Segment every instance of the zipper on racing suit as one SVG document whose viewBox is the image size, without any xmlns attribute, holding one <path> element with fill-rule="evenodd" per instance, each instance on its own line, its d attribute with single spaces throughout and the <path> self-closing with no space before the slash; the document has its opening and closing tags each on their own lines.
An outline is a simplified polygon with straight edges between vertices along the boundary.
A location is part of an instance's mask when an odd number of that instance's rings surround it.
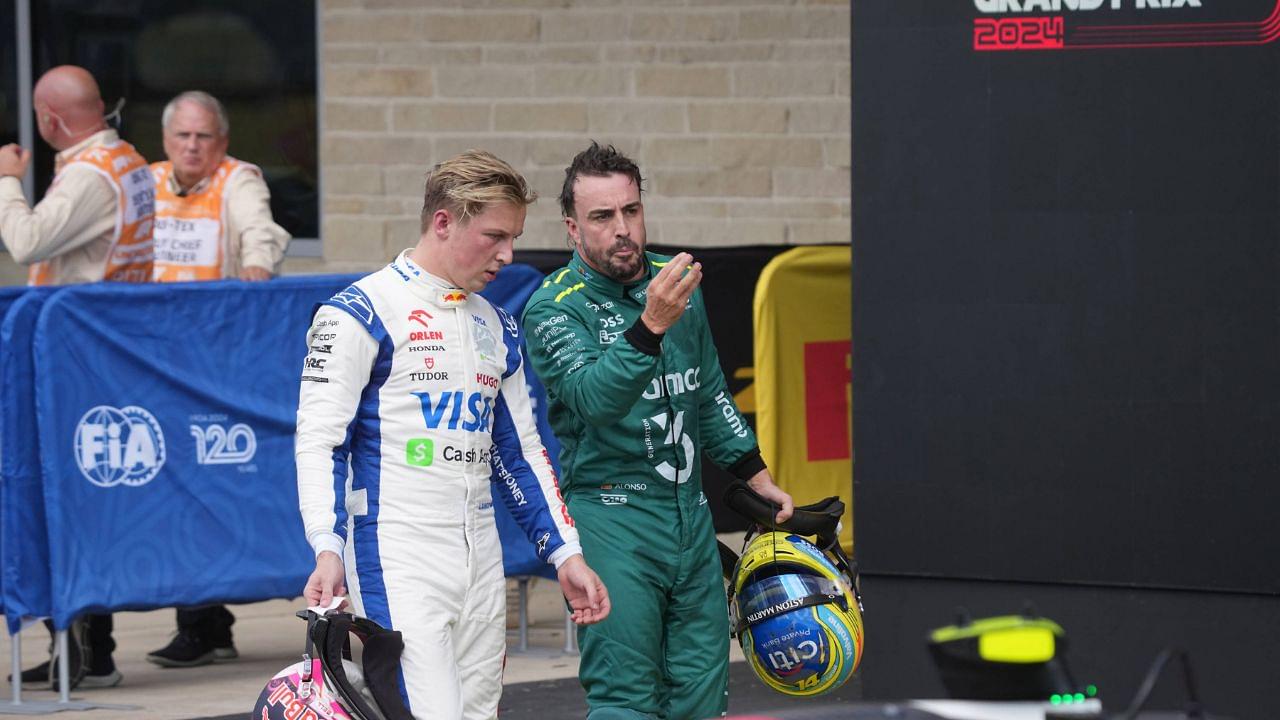
<svg viewBox="0 0 1280 720">
<path fill-rule="evenodd" d="M 679 478 L 684 469 L 681 454 L 681 439 L 675 432 L 675 422 L 677 414 L 666 380 L 667 374 L 666 347 L 660 353 L 658 359 L 657 378 L 659 386 L 659 396 L 665 405 L 664 409 L 667 419 L 667 426 L 672 438 L 670 448 L 672 463 L 675 473 L 675 478 L 672 482 L 673 500 L 680 536 L 678 541 L 682 544 L 687 540 L 686 516 L 685 509 L 682 505 Z M 647 285 L 642 294 L 632 291 L 626 293 L 629 299 L 639 306 L 642 313 L 645 305 L 640 298 L 647 298 Z M 669 334 L 673 328 L 668 328 Z"/>
<path fill-rule="evenodd" d="M 462 478 L 464 493 L 464 502 L 462 510 L 463 523 L 462 528 L 463 539 L 466 556 L 463 561 L 470 565 L 471 547 L 468 534 L 468 527 L 471 523 L 471 502 L 469 469 L 465 460 L 469 455 L 471 434 L 464 431 L 462 435 Z M 467 397 L 468 384 L 466 379 L 472 376 L 473 369 L 471 364 L 474 360 L 474 348 L 471 347 L 469 329 L 462 321 L 463 309 L 467 306 L 463 305 L 452 308 L 462 352 L 463 380 L 462 384 L 463 398 Z"/>
</svg>

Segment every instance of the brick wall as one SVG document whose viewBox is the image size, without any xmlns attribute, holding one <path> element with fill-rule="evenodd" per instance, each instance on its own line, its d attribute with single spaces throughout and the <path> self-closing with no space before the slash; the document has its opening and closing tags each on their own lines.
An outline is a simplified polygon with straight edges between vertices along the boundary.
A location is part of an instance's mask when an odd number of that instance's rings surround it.
<svg viewBox="0 0 1280 720">
<path fill-rule="evenodd" d="M 647 216 L 650 241 L 685 246 L 850 242 L 850 116 L 849 11 L 847 2 L 782 2 L 755 0 L 664 0 L 641 3 L 604 0 L 459 0 L 325 0 L 322 5 L 324 216 L 324 261 L 289 262 L 296 270 L 373 268 L 416 240 L 423 174 L 429 164 L 470 147 L 488 148 L 523 171 L 543 198 L 531 209 L 519 248 L 564 248 L 564 233 L 555 201 L 568 160 L 591 139 L 612 143 L 638 160 L 648 181 Z"/>
<path fill-rule="evenodd" d="M 471 147 L 489 149 L 523 172 L 543 198 L 530 211 L 520 249 L 562 248 L 565 236 L 555 202 L 568 160 L 591 139 L 612 143 L 638 160 L 648 182 L 646 204 L 650 242 L 692 247 L 765 244 L 841 243 L 850 241 L 850 23 L 848 1 L 687 0 L 320 0 L 322 73 L 323 259 L 288 259 L 286 273 L 373 269 L 417 240 L 423 175 L 429 164 Z M 16 272 L 6 254 L 0 278 Z"/>
</svg>

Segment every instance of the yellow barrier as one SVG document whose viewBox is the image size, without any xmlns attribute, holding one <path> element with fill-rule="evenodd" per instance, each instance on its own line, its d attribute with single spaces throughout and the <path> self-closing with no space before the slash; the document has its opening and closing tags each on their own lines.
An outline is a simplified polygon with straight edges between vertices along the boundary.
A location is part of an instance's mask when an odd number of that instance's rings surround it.
<svg viewBox="0 0 1280 720">
<path fill-rule="evenodd" d="M 853 537 L 851 380 L 851 247 L 798 247 L 775 257 L 761 272 L 754 298 L 754 344 L 756 427 L 763 456 L 779 484 L 801 504 L 837 494 L 846 504 L 840 543 L 852 553 Z"/>
</svg>

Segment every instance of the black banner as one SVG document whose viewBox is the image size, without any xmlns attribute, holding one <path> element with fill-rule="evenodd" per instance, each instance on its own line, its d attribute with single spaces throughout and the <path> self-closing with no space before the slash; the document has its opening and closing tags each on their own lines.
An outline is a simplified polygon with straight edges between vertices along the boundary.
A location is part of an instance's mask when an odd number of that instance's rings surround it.
<svg viewBox="0 0 1280 720">
<path fill-rule="evenodd" d="M 869 573 L 1280 593 L 1280 575 L 1269 570 L 1280 551 L 1274 516 L 1280 505 L 1280 295 L 1276 278 L 1280 268 L 1280 63 L 1280 4 L 1273 0 L 1041 0 L 860 0 L 853 4 L 853 310 L 856 533 L 862 567 Z M 1060 30 L 1063 47 L 1020 47 L 1011 29 L 1002 48 L 982 46 L 980 28 L 1029 20 Z"/>
</svg>

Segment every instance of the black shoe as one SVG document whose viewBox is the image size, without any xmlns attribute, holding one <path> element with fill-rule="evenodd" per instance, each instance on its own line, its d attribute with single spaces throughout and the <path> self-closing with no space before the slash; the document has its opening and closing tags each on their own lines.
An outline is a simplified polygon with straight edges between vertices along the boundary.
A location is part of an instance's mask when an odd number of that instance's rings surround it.
<svg viewBox="0 0 1280 720">
<path fill-rule="evenodd" d="M 213 663 L 216 657 L 215 649 L 195 635 L 180 631 L 166 647 L 145 655 L 148 661 L 163 667 L 181 668 L 202 666 Z"/>
<path fill-rule="evenodd" d="M 229 642 L 224 646 L 215 646 L 213 650 L 215 662 L 221 662 L 238 659 L 238 652 L 234 645 Z"/>
<path fill-rule="evenodd" d="M 79 689 L 102 688 L 114 687 L 122 683 L 122 674 L 112 665 L 110 670 L 100 673 L 87 673 L 81 680 L 78 685 Z"/>
<path fill-rule="evenodd" d="M 22 684 L 36 684 L 45 685 L 49 683 L 50 662 L 47 661 L 21 672 L 20 678 Z M 12 675 L 7 675 L 7 682 L 12 682 Z"/>
<path fill-rule="evenodd" d="M 87 673 L 91 659 L 87 642 L 87 625 L 86 620 L 82 617 L 75 619 L 67 630 L 68 666 L 70 685 L 70 689 L 75 689 Z M 50 688 L 55 691 L 59 691 L 58 672 L 58 665 L 59 661 L 58 646 L 55 640 L 48 671 Z"/>
</svg>

